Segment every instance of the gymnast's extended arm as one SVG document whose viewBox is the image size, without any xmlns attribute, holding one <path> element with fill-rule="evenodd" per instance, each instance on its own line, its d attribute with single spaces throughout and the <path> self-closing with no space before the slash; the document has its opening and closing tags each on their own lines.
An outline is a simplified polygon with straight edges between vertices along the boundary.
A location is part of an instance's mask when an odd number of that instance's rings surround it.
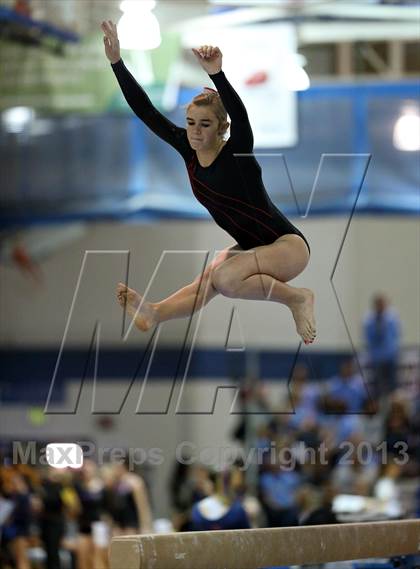
<svg viewBox="0 0 420 569">
<path fill-rule="evenodd" d="M 129 71 L 121 58 L 117 29 L 114 23 L 110 21 L 108 22 L 103 22 L 101 27 L 104 34 L 104 39 L 105 51 L 127 102 L 137 116 L 158 136 L 182 153 L 184 149 L 186 140 L 185 129 L 177 126 L 169 120 L 155 108 L 146 93 Z"/>
<path fill-rule="evenodd" d="M 253 152 L 253 134 L 246 109 L 241 99 L 226 77 L 222 69 L 222 53 L 218 47 L 206 46 L 202 46 L 198 49 L 192 50 L 201 66 L 208 74 L 217 89 L 223 104 L 231 120 L 230 136 L 230 140 L 233 150 L 239 152 Z"/>
</svg>

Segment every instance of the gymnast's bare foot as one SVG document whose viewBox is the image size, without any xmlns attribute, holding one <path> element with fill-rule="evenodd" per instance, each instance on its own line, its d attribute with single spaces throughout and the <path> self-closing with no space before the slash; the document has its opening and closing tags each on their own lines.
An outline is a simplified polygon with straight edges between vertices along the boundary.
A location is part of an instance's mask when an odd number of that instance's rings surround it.
<svg viewBox="0 0 420 569">
<path fill-rule="evenodd" d="M 316 336 L 316 329 L 314 313 L 314 293 L 309 289 L 301 288 L 296 290 L 296 296 L 289 305 L 291 311 L 296 324 L 296 328 L 298 333 L 306 344 L 313 342 Z"/>
<path fill-rule="evenodd" d="M 119 283 L 117 287 L 117 300 L 122 307 L 127 309 L 127 313 L 133 318 L 136 314 L 135 321 L 136 326 L 142 331 L 148 331 L 153 326 L 158 323 L 157 311 L 155 308 L 154 304 L 144 301 L 142 303 L 142 297 L 135 290 L 128 288 L 125 284 Z M 140 304 L 141 304 L 140 310 L 138 311 Z"/>
</svg>

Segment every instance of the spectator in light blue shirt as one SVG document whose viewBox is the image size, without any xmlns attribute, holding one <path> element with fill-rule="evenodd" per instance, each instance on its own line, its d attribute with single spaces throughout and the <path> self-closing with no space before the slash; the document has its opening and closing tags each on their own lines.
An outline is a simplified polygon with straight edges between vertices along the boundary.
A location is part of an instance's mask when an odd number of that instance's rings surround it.
<svg viewBox="0 0 420 569">
<path fill-rule="evenodd" d="M 368 360 L 373 372 L 373 383 L 375 394 L 379 397 L 385 395 L 389 395 L 397 386 L 397 369 L 400 347 L 401 326 L 399 317 L 395 309 L 391 308 L 387 299 L 384 295 L 378 293 L 373 298 L 373 303 L 372 311 L 367 314 L 363 323 L 363 330 L 368 356 Z"/>
<path fill-rule="evenodd" d="M 266 472 L 261 476 L 260 485 L 261 501 L 266 514 L 269 527 L 281 527 L 298 525 L 297 491 L 302 483 L 302 477 L 300 473 L 295 470 L 284 470 L 281 465 L 271 465 L 270 471 Z"/>
<path fill-rule="evenodd" d="M 356 372 L 355 366 L 352 359 L 348 359 L 343 361 L 340 367 L 339 374 L 331 379 L 327 385 L 327 396 L 334 401 L 340 401 L 346 404 L 346 412 L 350 414 L 361 413 L 365 403 L 369 396 L 367 389 L 360 374 Z"/>
<path fill-rule="evenodd" d="M 290 380 L 288 396 L 293 406 L 293 410 L 287 418 L 288 426 L 297 430 L 305 430 L 310 425 L 316 425 L 318 414 L 318 406 L 320 395 L 320 388 L 313 380 L 309 380 L 308 367 L 302 364 L 297 364 L 293 371 L 293 374 Z"/>
</svg>

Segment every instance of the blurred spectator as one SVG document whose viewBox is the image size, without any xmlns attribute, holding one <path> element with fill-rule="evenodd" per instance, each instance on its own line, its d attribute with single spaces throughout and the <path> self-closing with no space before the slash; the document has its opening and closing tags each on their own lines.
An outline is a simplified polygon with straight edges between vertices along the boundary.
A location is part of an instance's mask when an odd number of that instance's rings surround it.
<svg viewBox="0 0 420 569">
<path fill-rule="evenodd" d="M 386 396 L 397 387 L 397 370 L 400 346 L 401 327 L 399 317 L 395 309 L 389 307 L 388 299 L 383 294 L 379 293 L 373 297 L 372 306 L 372 310 L 365 316 L 363 324 L 363 332 L 367 350 L 368 362 L 372 370 L 373 376 L 373 382 L 375 397 L 379 397 Z"/>
<path fill-rule="evenodd" d="M 91 460 L 85 460 L 82 468 L 78 473 L 78 477 L 75 482 L 75 487 L 80 503 L 80 509 L 77 520 L 78 522 L 79 536 L 77 549 L 78 569 L 89 569 L 94 566 L 97 569 L 102 569 L 106 564 L 107 551 L 100 547 L 94 540 L 93 531 L 102 520 L 104 509 L 104 483 L 98 475 L 96 464 Z"/>
<path fill-rule="evenodd" d="M 30 531 L 30 526 L 32 518 L 31 503 L 29 487 L 21 474 L 14 468 L 7 468 L 2 471 L 1 490 L 4 497 L 9 502 L 11 511 L 2 529 L 2 541 L 9 550 L 16 569 L 30 569 L 28 557 L 28 551 Z"/>
<path fill-rule="evenodd" d="M 312 525 L 335 524 L 339 522 L 332 508 L 333 500 L 336 493 L 334 487 L 330 482 L 326 482 L 320 487 L 320 491 L 316 492 L 314 486 L 307 486 L 303 488 L 303 493 L 299 496 L 299 501 L 301 508 L 300 521 L 300 525 Z"/>
<path fill-rule="evenodd" d="M 192 531 L 230 530 L 231 529 L 249 529 L 251 526 L 247 513 L 242 503 L 237 494 L 237 480 L 235 480 L 235 469 L 216 474 L 214 490 L 210 496 L 200 501 L 193 506 L 191 518 Z"/>
<path fill-rule="evenodd" d="M 260 480 L 261 501 L 266 514 L 269 527 L 281 527 L 298 525 L 297 492 L 302 482 L 302 478 L 300 474 L 296 469 L 292 470 L 286 469 L 279 464 L 271 466 L 270 470 L 263 473 Z"/>
<path fill-rule="evenodd" d="M 260 527 L 261 523 L 262 509 L 260 501 L 249 491 L 245 476 L 244 465 L 242 461 L 238 460 L 232 467 L 230 478 L 230 489 L 232 494 L 235 498 L 239 499 L 248 517 L 251 527 Z"/>
<path fill-rule="evenodd" d="M 413 463 L 413 469 L 415 473 L 420 472 L 420 373 L 419 371 L 418 387 L 418 391 L 412 401 L 411 414 L 411 424 L 412 434 L 410 444 L 412 451 Z"/>
<path fill-rule="evenodd" d="M 121 534 L 144 533 L 151 533 L 153 530 L 152 517 L 148 493 L 143 478 L 137 474 L 129 471 L 129 465 L 127 460 L 123 462 L 118 462 L 113 465 L 114 470 L 114 474 L 112 490 L 112 501 L 111 510 L 117 533 Z"/>
<path fill-rule="evenodd" d="M 300 407 L 312 411 L 316 411 L 320 394 L 320 390 L 317 384 L 308 381 L 308 370 L 307 366 L 300 364 L 295 366 L 289 384 L 290 386 L 289 391 L 293 404 L 294 409 Z"/>
<path fill-rule="evenodd" d="M 262 380 L 256 377 L 250 377 L 245 379 L 239 387 L 238 399 L 240 420 L 232 434 L 232 438 L 241 442 L 246 447 L 252 445 L 256 432 L 261 425 L 264 424 L 270 412 L 270 406 L 269 399 L 266 387 Z"/>
<path fill-rule="evenodd" d="M 345 449 L 346 445 L 360 439 L 362 430 L 360 415 L 348 414 L 347 406 L 345 402 L 341 400 L 335 400 L 328 397 L 325 397 L 320 405 L 320 409 L 322 413 L 319 418 L 319 435 L 324 444 L 328 449 L 328 458 L 330 462 L 330 467 L 335 466 L 335 461 Z"/>
<path fill-rule="evenodd" d="M 382 467 L 381 473 L 374 487 L 373 492 L 374 496 L 382 503 L 384 510 L 389 517 L 397 518 L 402 515 L 401 499 L 397 481 L 401 473 L 401 469 L 399 465 L 394 462 L 389 462 L 388 464 L 384 464 Z"/>
<path fill-rule="evenodd" d="M 378 473 L 378 466 L 376 460 L 365 460 L 359 455 L 359 448 L 357 444 L 349 446 L 347 451 L 339 457 L 338 462 L 333 470 L 331 480 L 338 494 L 352 494 L 364 496 L 369 496 Z"/>
<path fill-rule="evenodd" d="M 191 498 L 193 504 L 210 495 L 211 495 L 214 490 L 214 481 L 212 477 L 208 468 L 199 464 L 194 464 L 190 472 L 191 477 L 190 479 L 192 486 L 192 494 Z"/>
<path fill-rule="evenodd" d="M 184 453 L 180 460 L 176 461 L 170 480 L 169 488 L 170 492 L 171 506 L 178 512 L 182 512 L 188 510 L 192 503 L 191 495 L 192 495 L 189 473 L 192 467 L 190 463 L 191 459 L 190 455 Z"/>
<path fill-rule="evenodd" d="M 369 443 L 373 449 L 379 446 L 384 441 L 384 418 L 383 414 L 379 412 L 378 403 L 373 399 L 369 398 L 365 403 L 360 416 L 360 429 L 361 439 Z"/>
<path fill-rule="evenodd" d="M 288 397 L 290 397 L 293 411 L 288 418 L 288 425 L 294 429 L 301 431 L 303 437 L 305 432 L 312 431 L 313 427 L 317 421 L 320 392 L 319 386 L 308 381 L 308 369 L 305 365 L 299 364 L 295 366 L 289 384 L 289 388 Z"/>
<path fill-rule="evenodd" d="M 191 511 L 194 504 L 214 493 L 214 483 L 211 479 L 209 469 L 199 464 L 185 464 L 190 460 L 188 456 L 184 456 L 182 462 L 177 462 L 171 484 L 171 491 L 175 508 L 175 512 L 173 520 L 174 527 L 179 531 L 191 531 Z"/>
<path fill-rule="evenodd" d="M 62 472 L 49 466 L 42 484 L 41 489 L 42 511 L 40 515 L 41 536 L 46 554 L 46 569 L 61 569 L 61 563 L 59 553 L 61 542 L 65 532 L 65 505 L 63 497 L 63 492 L 64 488 L 61 479 Z"/>
<path fill-rule="evenodd" d="M 346 413 L 360 413 L 367 399 L 369 398 L 367 389 L 360 374 L 356 371 L 353 359 L 345 359 L 340 366 L 338 375 L 329 380 L 327 384 L 326 394 L 331 399 L 335 401 L 340 401 L 346 404 Z"/>
<path fill-rule="evenodd" d="M 389 456 L 393 456 L 403 464 L 407 464 L 411 453 L 410 442 L 412 430 L 411 421 L 407 405 L 401 400 L 396 399 L 392 401 L 385 420 L 385 438 L 387 449 Z"/>
<path fill-rule="evenodd" d="M 240 418 L 238 423 L 232 434 L 232 438 L 240 442 L 245 452 L 249 452 L 258 445 L 258 441 L 261 431 L 265 429 L 272 409 L 266 386 L 262 380 L 254 376 L 250 376 L 245 379 L 239 387 L 238 400 L 238 413 Z M 258 480 L 258 464 L 251 463 L 246 472 L 247 481 L 251 486 L 256 487 Z"/>
<path fill-rule="evenodd" d="M 416 506 L 416 517 L 419 518 L 420 518 L 420 481 L 417 487 L 415 498 Z"/>
</svg>

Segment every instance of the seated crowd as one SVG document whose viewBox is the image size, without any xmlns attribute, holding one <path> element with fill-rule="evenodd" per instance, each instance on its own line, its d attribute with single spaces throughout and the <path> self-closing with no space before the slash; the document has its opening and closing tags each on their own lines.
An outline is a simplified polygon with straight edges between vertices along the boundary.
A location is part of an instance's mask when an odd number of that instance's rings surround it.
<svg viewBox="0 0 420 569">
<path fill-rule="evenodd" d="M 248 463 L 240 459 L 217 469 L 186 461 L 176 464 L 169 482 L 172 514 L 171 527 L 175 531 L 230 529 L 336 523 L 342 520 L 333 505 L 336 495 L 354 495 L 376 498 L 379 504 L 387 504 L 386 515 L 390 517 L 420 516 L 420 483 L 417 477 L 420 470 L 420 428 L 419 395 L 403 388 L 396 389 L 380 401 L 371 398 L 362 377 L 355 372 L 354 361 L 344 360 L 335 376 L 323 382 L 310 381 L 306 366 L 299 365 L 295 368 L 287 399 L 273 406 L 262 381 L 254 382 L 241 388 L 241 403 L 247 414 L 241 415 L 232 437 L 236 445 L 246 450 L 257 449 L 258 460 Z M 82 468 L 57 470 L 51 467 L 33 467 L 9 462 L 3 457 L 0 473 L 0 567 L 26 569 L 31 567 L 93 569 L 107 569 L 110 538 L 114 535 L 155 532 L 148 488 L 142 476 L 130 470 L 127 462 L 101 465 L 87 459 Z M 406 479 L 414 483 L 414 494 L 408 511 L 402 499 L 400 486 Z"/>
</svg>

